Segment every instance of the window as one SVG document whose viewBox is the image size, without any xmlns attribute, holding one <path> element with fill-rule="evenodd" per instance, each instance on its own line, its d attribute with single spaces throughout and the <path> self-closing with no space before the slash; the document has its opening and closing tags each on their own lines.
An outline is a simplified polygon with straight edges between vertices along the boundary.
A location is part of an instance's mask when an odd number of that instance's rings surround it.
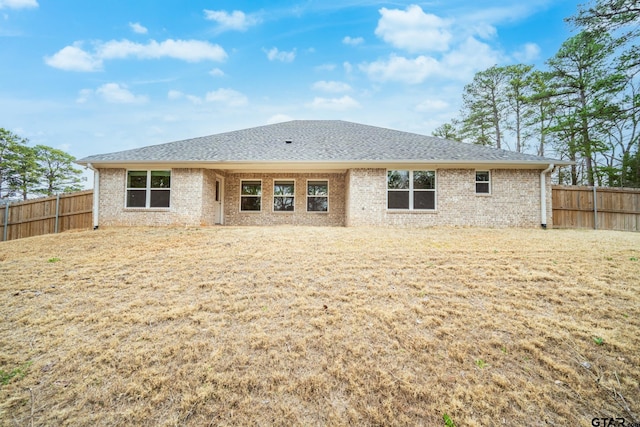
<svg viewBox="0 0 640 427">
<path fill-rule="evenodd" d="M 307 181 L 307 212 L 328 212 L 328 181 L 323 180 L 321 181 Z"/>
<path fill-rule="evenodd" d="M 127 185 L 126 208 L 170 208 L 170 195 L 171 171 L 127 171 Z"/>
<path fill-rule="evenodd" d="M 395 170 L 393 171 L 388 171 L 387 177 L 388 191 L 388 198 L 387 205 L 388 209 L 419 210 L 435 210 L 435 182 L 436 176 L 435 171 L 409 171 Z"/>
<path fill-rule="evenodd" d="M 261 211 L 261 181 L 257 180 L 248 180 L 246 181 L 241 181 L 241 211 Z"/>
<path fill-rule="evenodd" d="M 285 181 L 281 180 L 275 180 L 274 183 L 274 202 L 273 209 L 277 212 L 281 212 L 294 211 L 295 185 L 294 181 L 290 180 Z"/>
<path fill-rule="evenodd" d="M 490 171 L 476 171 L 475 185 L 476 189 L 476 194 L 490 194 Z"/>
</svg>

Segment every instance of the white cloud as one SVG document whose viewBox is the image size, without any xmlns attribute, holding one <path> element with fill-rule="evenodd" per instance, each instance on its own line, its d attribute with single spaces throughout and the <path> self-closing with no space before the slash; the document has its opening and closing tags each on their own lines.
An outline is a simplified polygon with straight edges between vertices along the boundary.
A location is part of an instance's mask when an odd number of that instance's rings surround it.
<svg viewBox="0 0 640 427">
<path fill-rule="evenodd" d="M 444 51 L 448 50 L 452 36 L 449 30 L 450 22 L 442 19 L 435 15 L 424 13 L 421 7 L 416 5 L 411 5 L 405 10 L 381 8 L 379 12 L 381 16 L 374 34 L 395 47 L 411 52 Z"/>
<path fill-rule="evenodd" d="M 217 90 L 206 93 L 206 102 L 218 102 L 226 104 L 229 106 L 234 107 L 243 106 L 248 104 L 248 100 L 246 96 L 239 92 L 232 89 L 222 88 Z"/>
<path fill-rule="evenodd" d="M 345 61 L 343 64 L 343 68 L 346 73 L 349 74 L 353 71 L 353 67 L 350 63 Z"/>
<path fill-rule="evenodd" d="M 514 53 L 513 55 L 516 60 L 522 63 L 528 63 L 536 60 L 540 58 L 541 49 L 537 44 L 533 43 L 526 43 L 520 51 Z"/>
<path fill-rule="evenodd" d="M 477 36 L 483 39 L 487 39 L 487 40 L 495 38 L 497 35 L 497 31 L 496 27 L 490 24 L 479 22 L 475 23 L 475 22 L 468 27 L 469 31 L 470 29 L 469 33 Z"/>
<path fill-rule="evenodd" d="M 267 54 L 267 58 L 271 61 L 277 60 L 283 62 L 293 62 L 295 58 L 296 52 L 295 54 L 295 50 L 288 52 L 284 51 L 280 51 L 275 47 L 269 50 L 263 49 L 263 51 Z"/>
<path fill-rule="evenodd" d="M 338 111 L 342 111 L 355 108 L 359 108 L 360 104 L 355 100 L 349 96 L 344 95 L 342 98 L 327 98 L 317 97 L 310 103 L 306 104 L 307 107 L 314 109 L 333 110 Z"/>
<path fill-rule="evenodd" d="M 209 72 L 210 75 L 216 77 L 223 77 L 225 74 L 222 70 L 218 68 L 215 68 L 210 71 Z"/>
<path fill-rule="evenodd" d="M 443 111 L 449 109 L 449 103 L 438 99 L 427 99 L 419 104 L 415 107 L 415 111 L 419 112 L 430 113 Z"/>
<path fill-rule="evenodd" d="M 487 44 L 479 41 L 472 37 L 468 37 L 456 50 L 445 55 L 442 60 L 442 68 L 448 77 L 453 78 L 457 78 L 464 81 L 470 81 L 476 72 L 486 69 L 496 64 L 501 63 L 504 59 L 501 54 L 495 51 Z"/>
<path fill-rule="evenodd" d="M 266 124 L 273 124 L 285 122 L 293 120 L 293 118 L 285 114 L 277 114 L 268 118 Z"/>
<path fill-rule="evenodd" d="M 96 94 L 100 95 L 106 101 L 110 103 L 129 104 L 140 104 L 148 102 L 147 96 L 135 95 L 126 88 L 126 86 L 115 83 L 107 83 L 96 89 Z"/>
<path fill-rule="evenodd" d="M 183 60 L 190 62 L 196 62 L 204 60 L 221 61 L 226 59 L 227 55 L 223 48 L 216 44 L 212 44 L 206 41 L 192 40 L 178 40 L 168 39 L 159 43 L 153 40 L 146 44 L 135 43 L 128 40 L 123 40 L 119 41 L 113 40 L 103 44 L 97 48 L 97 56 L 103 59 L 122 59 L 132 56 L 141 59 L 154 59 L 166 57 Z"/>
<path fill-rule="evenodd" d="M 208 10 L 204 9 L 205 19 L 213 21 L 219 24 L 218 31 L 234 30 L 241 31 L 245 31 L 250 27 L 258 24 L 261 20 L 257 17 L 252 15 L 246 15 L 244 12 L 236 10 L 231 13 L 224 11 L 218 11 Z"/>
<path fill-rule="evenodd" d="M 320 71 L 333 71 L 336 69 L 336 65 L 334 64 L 323 64 L 315 67 L 315 70 Z"/>
<path fill-rule="evenodd" d="M 479 41 L 472 37 L 468 37 L 463 43 L 456 47 L 456 49 L 444 54 L 440 60 L 428 56 L 422 55 L 412 58 L 392 54 L 387 60 L 380 60 L 373 62 L 360 64 L 359 69 L 368 75 L 371 80 L 379 82 L 395 81 L 410 84 L 419 84 L 431 78 L 445 78 L 449 80 L 456 79 L 462 81 L 468 81 L 472 79 L 475 73 L 499 63 L 503 62 L 504 58 L 500 53 L 494 50 L 487 44 Z"/>
<path fill-rule="evenodd" d="M 139 23 L 137 22 L 135 23 L 129 22 L 129 26 L 133 32 L 137 33 L 138 34 L 145 34 L 148 32 L 147 28 L 143 26 Z"/>
<path fill-rule="evenodd" d="M 184 95 L 182 92 L 175 90 L 170 90 L 168 93 L 168 99 L 171 100 L 175 100 L 180 99 L 184 97 Z"/>
<path fill-rule="evenodd" d="M 85 103 L 92 97 L 93 93 L 94 92 L 90 89 L 81 89 L 79 93 L 77 99 L 76 97 L 76 102 L 80 104 L 84 104 Z"/>
<path fill-rule="evenodd" d="M 40 7 L 37 0 L 0 0 L 0 9 L 6 8 L 11 9 L 34 8 Z"/>
<path fill-rule="evenodd" d="M 45 63 L 50 66 L 56 68 L 69 71 L 80 71 L 85 72 L 98 71 L 102 69 L 102 60 L 94 57 L 80 48 L 78 44 L 71 46 L 67 46 L 50 57 L 45 57 Z"/>
<path fill-rule="evenodd" d="M 77 42 L 73 45 L 65 47 L 50 57 L 45 57 L 45 63 L 52 67 L 72 71 L 97 71 L 102 69 L 104 59 L 124 59 L 130 57 L 141 59 L 156 59 L 165 57 L 182 60 L 189 62 L 195 62 L 207 60 L 216 61 L 223 61 L 227 58 L 227 54 L 221 46 L 204 41 L 194 40 L 175 40 L 169 39 L 159 43 L 153 40 L 146 44 L 135 43 L 125 39 L 120 41 L 112 40 L 95 46 L 95 50 L 92 54 L 80 48 L 82 42 Z"/>
<path fill-rule="evenodd" d="M 317 81 L 312 85 L 312 89 L 325 92 L 336 93 L 348 92 L 352 90 L 351 86 L 346 83 L 342 82 L 334 81 Z"/>
<path fill-rule="evenodd" d="M 198 105 L 203 103 L 203 101 L 200 97 L 193 95 L 188 94 L 184 96 L 186 97 L 187 101 L 188 100 L 193 104 Z"/>
<path fill-rule="evenodd" d="M 410 59 L 392 54 L 387 61 L 381 60 L 370 63 L 360 64 L 359 69 L 368 75 L 370 79 L 381 82 L 392 81 L 397 81 L 412 84 L 422 83 L 426 78 L 439 72 L 440 66 L 437 60 L 426 56 L 419 56 L 414 59 Z"/>
<path fill-rule="evenodd" d="M 360 45 L 360 44 L 364 43 L 364 38 L 360 37 L 357 37 L 353 38 L 349 36 L 347 36 L 342 39 L 343 44 L 354 46 Z"/>
<path fill-rule="evenodd" d="M 180 91 L 174 90 L 169 90 L 167 97 L 170 100 L 179 100 L 184 98 L 188 100 L 192 103 L 196 105 L 202 104 L 203 100 L 199 97 L 194 95 L 186 94 Z"/>
</svg>

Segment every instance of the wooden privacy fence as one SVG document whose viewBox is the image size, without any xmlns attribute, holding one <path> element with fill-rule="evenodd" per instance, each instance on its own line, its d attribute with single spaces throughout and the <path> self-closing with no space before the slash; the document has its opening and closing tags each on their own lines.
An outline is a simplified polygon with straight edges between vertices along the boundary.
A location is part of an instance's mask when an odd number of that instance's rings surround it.
<svg viewBox="0 0 640 427">
<path fill-rule="evenodd" d="M 640 189 L 633 189 L 577 186 L 552 186 L 553 226 L 559 228 L 583 228 L 634 231 L 640 231 Z M 77 229 L 91 229 L 93 224 L 92 208 L 93 204 L 93 189 L 81 192 L 0 205 L 0 239 L 4 241 Z"/>
<path fill-rule="evenodd" d="M 0 206 L 0 238 L 4 241 L 77 229 L 90 229 L 92 225 L 93 190 L 79 192 L 7 204 Z"/>
<path fill-rule="evenodd" d="M 617 188 L 582 186 L 552 186 L 553 222 L 554 227 L 563 228 L 585 228 L 630 231 L 640 231 L 640 189 Z"/>
</svg>

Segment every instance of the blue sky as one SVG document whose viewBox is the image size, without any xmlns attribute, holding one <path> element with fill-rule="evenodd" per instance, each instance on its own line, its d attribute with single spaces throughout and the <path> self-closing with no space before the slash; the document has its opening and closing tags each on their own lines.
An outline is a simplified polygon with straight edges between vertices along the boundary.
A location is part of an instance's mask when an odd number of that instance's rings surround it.
<svg viewBox="0 0 640 427">
<path fill-rule="evenodd" d="M 530 63 L 541 67 L 573 32 L 563 19 L 575 13 L 581 0 L 475 0 L 398 1 L 350 0 L 264 1 L 188 0 L 0 0 L 0 126 L 29 139 L 31 144 L 43 144 L 62 149 L 77 157 L 127 149 L 295 119 L 339 119 L 425 134 L 456 116 L 460 106 L 462 89 L 478 72 L 496 64 Z"/>
</svg>

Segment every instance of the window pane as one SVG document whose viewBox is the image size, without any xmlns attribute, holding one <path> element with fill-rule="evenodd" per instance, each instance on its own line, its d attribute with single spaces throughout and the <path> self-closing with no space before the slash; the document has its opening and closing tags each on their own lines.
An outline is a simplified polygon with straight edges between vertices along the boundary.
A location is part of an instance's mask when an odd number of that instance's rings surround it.
<svg viewBox="0 0 640 427">
<path fill-rule="evenodd" d="M 308 197 L 307 202 L 307 211 L 314 212 L 328 212 L 328 197 Z"/>
<path fill-rule="evenodd" d="M 413 171 L 413 179 L 414 189 L 435 189 L 435 171 Z"/>
<path fill-rule="evenodd" d="M 243 181 L 241 185 L 241 194 L 244 195 L 255 195 L 260 196 L 261 194 L 261 182 L 259 181 Z"/>
<path fill-rule="evenodd" d="M 142 208 L 146 207 L 146 190 L 127 190 L 127 201 L 126 206 L 134 208 L 142 207 Z"/>
<path fill-rule="evenodd" d="M 328 195 L 328 181 L 309 181 L 307 185 L 308 189 L 307 194 L 311 196 L 324 196 Z"/>
<path fill-rule="evenodd" d="M 151 190 L 150 199 L 150 207 L 154 208 L 168 208 L 170 205 L 170 190 Z"/>
<path fill-rule="evenodd" d="M 274 196 L 290 195 L 294 195 L 294 185 L 293 181 L 276 181 L 274 184 Z"/>
<path fill-rule="evenodd" d="M 414 209 L 435 209 L 435 191 L 414 191 Z"/>
<path fill-rule="evenodd" d="M 476 193 L 489 193 L 489 183 L 476 183 Z"/>
<path fill-rule="evenodd" d="M 274 200 L 274 211 L 293 211 L 294 209 L 294 198 L 292 197 L 275 197 Z"/>
<path fill-rule="evenodd" d="M 127 188 L 146 188 L 147 176 L 147 171 L 128 171 L 127 184 Z"/>
<path fill-rule="evenodd" d="M 476 181 L 483 182 L 489 182 L 489 172 L 487 171 L 476 171 Z"/>
<path fill-rule="evenodd" d="M 151 171 L 151 188 L 170 188 L 170 183 L 171 171 Z"/>
<path fill-rule="evenodd" d="M 409 189 L 409 171 L 388 171 L 388 189 Z"/>
<path fill-rule="evenodd" d="M 388 209 L 409 209 L 409 191 L 388 191 Z"/>
<path fill-rule="evenodd" d="M 259 197 L 243 196 L 245 197 L 241 197 L 241 210 L 244 211 L 260 211 L 261 207 L 261 198 Z"/>
</svg>

